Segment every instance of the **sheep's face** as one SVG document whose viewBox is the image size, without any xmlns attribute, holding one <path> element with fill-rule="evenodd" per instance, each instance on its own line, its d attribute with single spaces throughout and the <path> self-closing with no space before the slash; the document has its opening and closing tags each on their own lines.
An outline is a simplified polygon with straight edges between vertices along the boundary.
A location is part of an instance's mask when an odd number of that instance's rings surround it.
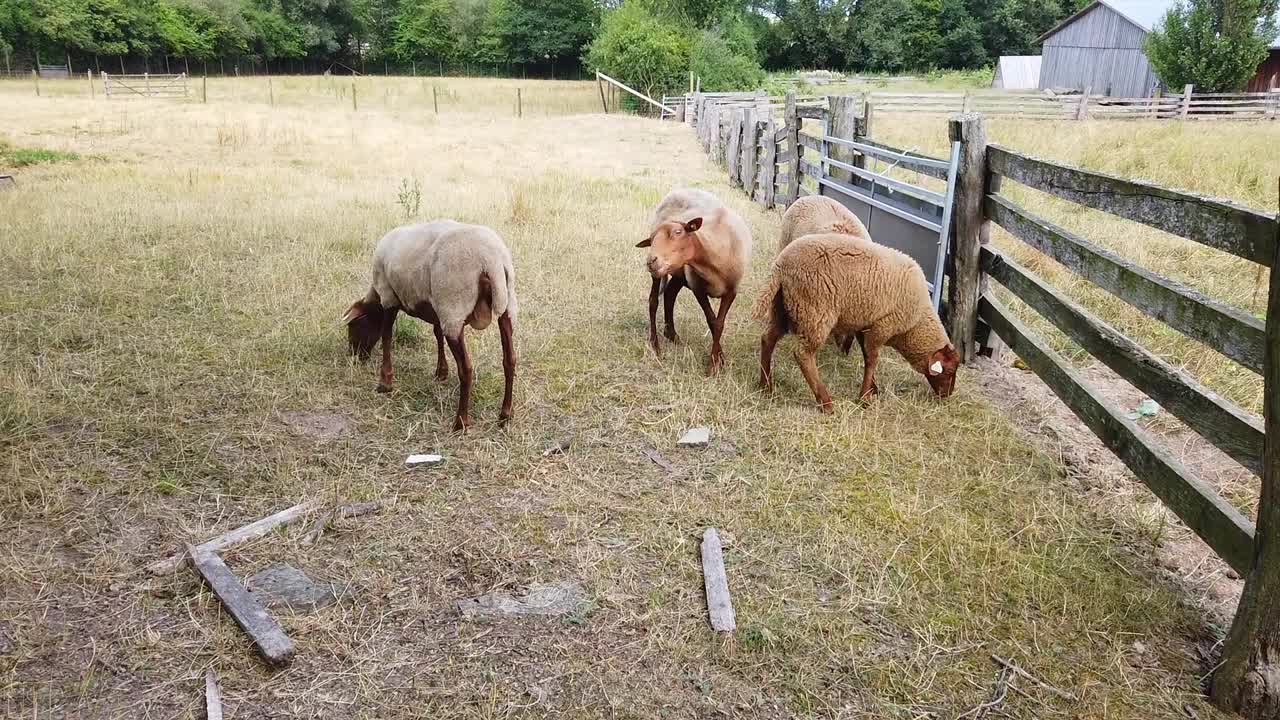
<svg viewBox="0 0 1280 720">
<path fill-rule="evenodd" d="M 941 398 L 945 399 L 954 391 L 956 372 L 959 365 L 959 356 L 953 347 L 948 346 L 933 353 L 925 370 L 925 375 L 934 392 Z"/>
<path fill-rule="evenodd" d="M 695 259 L 701 248 L 700 243 L 695 233 L 702 227 L 703 219 L 699 217 L 683 223 L 675 221 L 661 223 L 650 237 L 638 243 L 636 247 L 650 248 L 647 264 L 650 273 L 656 277 L 664 277 L 678 271 Z"/>
</svg>

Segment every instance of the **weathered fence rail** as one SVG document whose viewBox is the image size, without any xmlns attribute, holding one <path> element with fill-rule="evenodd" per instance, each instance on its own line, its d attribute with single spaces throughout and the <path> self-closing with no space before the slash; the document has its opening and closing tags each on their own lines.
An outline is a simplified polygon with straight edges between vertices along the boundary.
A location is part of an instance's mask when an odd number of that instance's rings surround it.
<svg viewBox="0 0 1280 720">
<path fill-rule="evenodd" d="M 111 74 L 104 72 L 101 75 L 105 95 L 108 99 L 133 96 L 156 98 L 168 98 L 187 97 L 189 93 L 188 78 L 185 73 L 173 75 L 156 75 L 152 74 L 132 75 Z"/>
<path fill-rule="evenodd" d="M 1271 638 L 1280 637 L 1280 607 L 1267 589 L 1280 586 L 1280 519 L 1256 525 L 1078 373 L 1001 302 L 997 286 L 1064 333 L 1091 356 L 1156 401 L 1190 429 L 1263 480 L 1259 518 L 1280 518 L 1280 316 L 1280 240 L 1280 220 L 1276 215 L 1224 201 L 1065 165 L 986 143 L 981 115 L 960 113 L 949 122 L 954 162 L 917 155 L 869 139 L 872 116 L 911 96 L 872 103 L 867 96 L 831 97 L 825 106 L 788 95 L 782 109 L 757 94 L 694 94 L 684 103 L 685 116 L 710 156 L 728 169 L 731 181 L 765 207 L 785 206 L 805 194 L 832 189 L 853 196 L 855 183 L 919 208 L 934 207 L 948 218 L 930 227 L 950 228 L 946 318 L 949 334 L 966 362 L 984 345 L 1006 344 L 1179 519 L 1248 581 L 1214 686 L 1215 697 L 1223 707 L 1246 708 L 1252 697 L 1244 680 Z M 1184 238 L 1271 269 L 1266 321 L 1140 266 L 1019 206 L 1004 189 L 1010 182 Z M 989 244 L 992 224 L 1133 307 L 1264 377 L 1264 419 L 1248 413 L 1137 343 Z M 1133 101 L 1080 96 L 1064 107 L 1063 117 L 1196 117 L 1240 108 L 1272 118 L 1276 93 L 1206 97 L 1186 93 Z M 947 182 L 945 193 L 908 183 L 869 167 L 878 162 Z M 928 112 L 981 108 L 982 102 L 958 93 L 929 100 Z"/>
</svg>

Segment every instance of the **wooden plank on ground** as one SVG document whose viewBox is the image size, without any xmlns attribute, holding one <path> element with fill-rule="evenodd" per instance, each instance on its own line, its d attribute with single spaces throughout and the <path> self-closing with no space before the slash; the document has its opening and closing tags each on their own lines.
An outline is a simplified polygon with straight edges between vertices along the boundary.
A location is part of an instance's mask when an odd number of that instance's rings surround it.
<svg viewBox="0 0 1280 720">
<path fill-rule="evenodd" d="M 296 505 L 207 541 L 198 545 L 201 549 L 214 552 L 251 540 L 261 537 L 278 527 L 296 523 L 320 505 L 317 499 Z M 187 560 L 189 555 L 184 553 L 174 555 L 151 564 L 147 568 L 148 572 L 156 575 L 174 572 Z"/>
<path fill-rule="evenodd" d="M 290 662 L 295 652 L 295 646 L 280 626 L 261 604 L 241 583 L 216 553 L 199 547 L 187 546 L 194 570 L 202 577 L 240 627 L 249 635 L 262 657 L 273 665 L 284 665 Z"/>
<path fill-rule="evenodd" d="M 723 557 L 721 541 L 715 528 L 707 528 L 704 533 L 701 547 L 701 551 L 705 590 L 710 622 L 713 629 L 722 632 L 733 632 L 736 628 L 736 620 L 730 597 Z"/>
<path fill-rule="evenodd" d="M 1276 245 L 1276 221 L 1273 216 L 1224 200 L 1202 197 L 1146 183 L 1049 162 L 994 145 L 988 152 L 989 170 L 1046 193 L 1131 220 L 1222 250 L 1263 265 L 1271 265 Z"/>
<path fill-rule="evenodd" d="M 981 249 L 983 270 L 1126 380 L 1157 401 L 1166 409 L 1243 466 L 1260 475 L 1264 440 L 1263 423 L 1198 383 L 1194 378 L 1174 368 L 1142 348 L 1114 328 L 1094 317 L 1083 308 L 1067 299 L 1015 262 L 989 247 Z"/>
<path fill-rule="evenodd" d="M 1262 372 L 1264 333 L 1263 322 L 1246 312 L 1208 297 L 1190 288 L 1151 272 L 1050 222 L 1031 214 L 1000 195 L 988 195 L 985 202 L 985 214 L 1002 227 L 1037 250 L 1048 255 L 1083 277 L 1146 313 L 1193 339 L 1203 343 L 1256 372 Z"/>
<path fill-rule="evenodd" d="M 206 670 L 205 683 L 206 713 L 206 720 L 223 720 L 221 694 L 214 671 L 211 667 Z"/>
<path fill-rule="evenodd" d="M 979 314 L 1024 362 L 1162 502 L 1234 569 L 1242 575 L 1247 575 L 1253 562 L 1254 524 L 1192 474 L 1173 456 L 1150 441 L 1145 432 L 1126 419 L 1089 386 L 1053 351 L 1036 338 L 994 298 L 988 294 L 979 302 Z"/>
</svg>

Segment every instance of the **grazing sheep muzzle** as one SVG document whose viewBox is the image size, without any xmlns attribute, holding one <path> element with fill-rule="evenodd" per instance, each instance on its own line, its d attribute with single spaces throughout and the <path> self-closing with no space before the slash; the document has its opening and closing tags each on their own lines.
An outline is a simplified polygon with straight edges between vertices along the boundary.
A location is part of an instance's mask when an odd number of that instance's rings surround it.
<svg viewBox="0 0 1280 720">
<path fill-rule="evenodd" d="M 959 364 L 959 356 L 953 348 L 947 347 L 938 351 L 932 356 L 930 364 L 925 372 L 925 376 L 931 387 L 940 399 L 946 399 L 953 393 L 957 369 Z"/>
</svg>

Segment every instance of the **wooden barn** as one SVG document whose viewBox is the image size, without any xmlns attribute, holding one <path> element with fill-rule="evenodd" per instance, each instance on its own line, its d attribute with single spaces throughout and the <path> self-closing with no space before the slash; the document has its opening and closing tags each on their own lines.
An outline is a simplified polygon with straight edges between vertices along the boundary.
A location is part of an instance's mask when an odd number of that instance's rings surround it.
<svg viewBox="0 0 1280 720">
<path fill-rule="evenodd" d="M 1177 0 L 1095 0 L 1039 37 L 1042 47 L 1042 64 L 1039 83 L 1040 89 L 1067 88 L 1079 90 L 1092 87 L 1091 93 L 1122 97 L 1148 97 L 1159 82 L 1142 49 L 1143 39 L 1175 4 Z M 1266 90 L 1280 68 L 1280 38 L 1276 39 L 1270 56 L 1250 83 L 1249 90 Z"/>
</svg>

